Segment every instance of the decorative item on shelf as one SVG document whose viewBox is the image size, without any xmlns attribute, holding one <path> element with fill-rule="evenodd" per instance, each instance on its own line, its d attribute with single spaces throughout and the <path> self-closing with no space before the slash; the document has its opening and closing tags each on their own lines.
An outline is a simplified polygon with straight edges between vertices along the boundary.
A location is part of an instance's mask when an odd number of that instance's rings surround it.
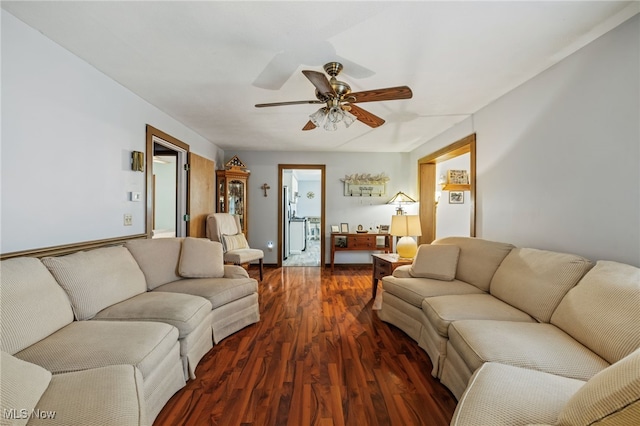
<svg viewBox="0 0 640 426">
<path fill-rule="evenodd" d="M 396 213 L 398 215 L 404 215 L 403 205 L 412 204 L 418 201 L 410 197 L 402 191 L 397 192 L 386 204 L 397 204 Z"/>
<path fill-rule="evenodd" d="M 439 182 L 443 190 L 454 191 L 461 191 L 470 190 L 470 185 L 468 172 L 465 170 L 449 170 L 448 169 L 446 179 L 444 175 L 440 177 Z"/>
<path fill-rule="evenodd" d="M 133 151 L 132 153 L 132 157 L 131 162 L 132 166 L 131 167 L 133 171 L 137 171 L 144 172 L 144 153 L 139 151 Z"/>
<path fill-rule="evenodd" d="M 382 196 L 386 194 L 386 183 L 391 179 L 383 173 L 377 175 L 365 174 L 359 174 L 345 175 L 345 178 L 340 179 L 344 184 L 344 196 Z"/>
<path fill-rule="evenodd" d="M 238 157 L 236 154 L 235 156 L 228 161 L 225 165 L 225 169 L 228 170 L 238 170 L 247 171 L 248 173 L 247 167 Z"/>
<path fill-rule="evenodd" d="M 348 223 L 341 223 L 340 228 L 340 232 L 343 233 L 349 233 L 349 227 Z"/>
<path fill-rule="evenodd" d="M 338 225 L 331 225 L 331 233 L 339 233 L 340 231 L 340 229 Z"/>
<path fill-rule="evenodd" d="M 389 234 L 390 225 L 379 225 L 379 231 L 377 231 L 381 234 Z"/>
<path fill-rule="evenodd" d="M 413 236 L 421 236 L 421 232 L 420 219 L 418 215 L 396 215 L 392 217 L 391 228 L 390 235 L 401 237 L 396 244 L 396 251 L 400 258 L 406 258 L 410 259 L 414 257 L 417 251 L 417 243 Z"/>
<path fill-rule="evenodd" d="M 364 229 L 363 225 L 359 224 L 356 231 L 358 233 L 368 233 L 368 230 Z"/>
</svg>

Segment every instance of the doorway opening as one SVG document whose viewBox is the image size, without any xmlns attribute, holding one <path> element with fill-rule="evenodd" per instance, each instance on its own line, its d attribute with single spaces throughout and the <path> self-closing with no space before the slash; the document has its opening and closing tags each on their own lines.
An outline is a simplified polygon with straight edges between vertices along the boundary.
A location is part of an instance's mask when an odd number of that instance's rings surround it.
<svg viewBox="0 0 640 426">
<path fill-rule="evenodd" d="M 188 185 L 186 173 L 186 168 L 189 146 L 174 138 L 150 126 L 147 126 L 147 233 L 149 238 L 187 237 L 187 232 L 187 189 Z"/>
<path fill-rule="evenodd" d="M 437 235 L 438 204 L 443 203 L 453 203 L 458 207 L 464 207 L 468 219 L 464 219 L 468 224 L 458 228 L 468 232 L 468 236 L 474 237 L 476 235 L 475 224 L 476 158 L 476 137 L 475 133 L 457 141 L 452 144 L 418 160 L 418 166 L 420 202 L 420 216 L 422 235 L 419 239 L 418 244 L 428 244 L 444 235 Z M 455 188 L 457 193 L 456 198 L 452 201 L 450 191 L 441 185 L 442 174 L 447 172 L 442 170 L 445 162 L 452 162 L 449 164 L 461 164 L 451 161 L 457 159 L 463 159 L 465 166 L 456 165 L 453 167 L 464 167 L 468 165 L 468 173 L 469 183 L 462 188 Z"/>
<path fill-rule="evenodd" d="M 281 164 L 279 168 L 278 236 L 278 266 L 323 266 L 325 262 L 324 226 L 325 194 L 325 165 Z"/>
</svg>

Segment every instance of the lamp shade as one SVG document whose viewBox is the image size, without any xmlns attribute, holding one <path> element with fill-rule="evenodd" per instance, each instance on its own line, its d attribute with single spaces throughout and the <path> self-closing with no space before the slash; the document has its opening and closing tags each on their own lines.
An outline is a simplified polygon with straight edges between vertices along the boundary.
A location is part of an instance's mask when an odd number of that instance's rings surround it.
<svg viewBox="0 0 640 426">
<path fill-rule="evenodd" d="M 392 217 L 390 233 L 395 236 L 421 236 L 421 232 L 420 219 L 418 215 L 396 215 Z"/>
<path fill-rule="evenodd" d="M 414 258 L 417 251 L 417 243 L 411 236 L 421 236 L 420 218 L 416 215 L 396 215 L 392 217 L 391 227 L 390 231 L 391 235 L 401 237 L 396 244 L 396 253 L 402 258 Z"/>
</svg>

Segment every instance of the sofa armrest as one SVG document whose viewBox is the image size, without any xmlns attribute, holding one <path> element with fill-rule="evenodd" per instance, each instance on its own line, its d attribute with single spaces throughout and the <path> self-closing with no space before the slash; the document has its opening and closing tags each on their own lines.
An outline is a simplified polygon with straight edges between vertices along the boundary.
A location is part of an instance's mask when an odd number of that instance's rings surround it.
<svg viewBox="0 0 640 426">
<path fill-rule="evenodd" d="M 410 271 L 412 265 L 401 265 L 394 270 L 392 274 L 394 277 L 401 278 L 413 278 L 409 271 Z"/>
<path fill-rule="evenodd" d="M 237 265 L 224 265 L 224 278 L 249 278 L 248 272 L 241 266 Z"/>
</svg>

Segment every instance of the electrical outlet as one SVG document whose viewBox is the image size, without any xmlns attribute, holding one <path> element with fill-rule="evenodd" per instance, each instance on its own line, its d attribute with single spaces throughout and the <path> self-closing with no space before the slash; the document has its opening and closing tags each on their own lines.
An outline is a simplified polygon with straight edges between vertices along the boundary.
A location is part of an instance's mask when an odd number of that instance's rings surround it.
<svg viewBox="0 0 640 426">
<path fill-rule="evenodd" d="M 124 214 L 124 226 L 132 226 L 132 214 Z"/>
</svg>

